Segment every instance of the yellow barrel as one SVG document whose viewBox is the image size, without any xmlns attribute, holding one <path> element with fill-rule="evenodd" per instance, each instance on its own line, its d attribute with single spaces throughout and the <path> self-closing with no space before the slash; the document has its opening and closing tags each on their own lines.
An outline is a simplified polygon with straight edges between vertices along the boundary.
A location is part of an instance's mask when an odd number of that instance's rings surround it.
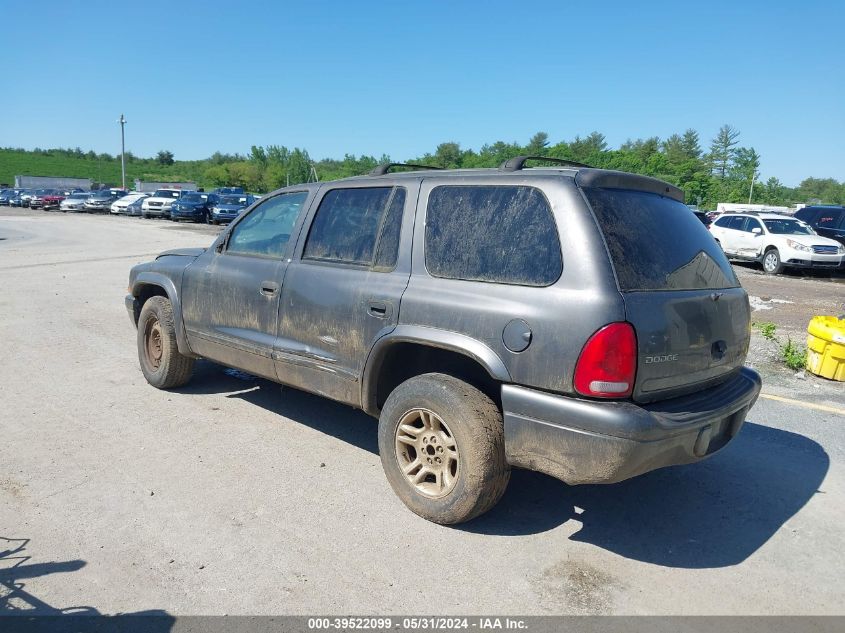
<svg viewBox="0 0 845 633">
<path fill-rule="evenodd" d="M 807 370 L 814 374 L 836 381 L 845 381 L 845 318 L 841 319 L 833 316 L 816 316 L 809 322 L 807 344 L 808 349 L 807 362 Z"/>
</svg>

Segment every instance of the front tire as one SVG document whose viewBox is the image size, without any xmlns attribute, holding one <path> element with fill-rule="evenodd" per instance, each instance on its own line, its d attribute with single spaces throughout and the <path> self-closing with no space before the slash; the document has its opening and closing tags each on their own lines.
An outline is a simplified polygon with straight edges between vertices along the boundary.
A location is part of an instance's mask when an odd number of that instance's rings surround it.
<svg viewBox="0 0 845 633">
<path fill-rule="evenodd" d="M 763 257 L 762 264 L 765 273 L 770 274 L 778 274 L 783 271 L 784 267 L 777 249 L 773 248 L 765 252 Z"/>
<path fill-rule="evenodd" d="M 144 303 L 138 322 L 137 335 L 137 345 L 141 369 L 148 383 L 160 389 L 168 389 L 184 385 L 190 380 L 195 360 L 180 353 L 177 346 L 172 305 L 167 298 L 160 296 L 153 296 Z"/>
<path fill-rule="evenodd" d="M 455 524 L 471 520 L 489 510 L 502 498 L 510 477 L 510 470 L 505 457 L 502 413 L 490 398 L 466 382 L 444 374 L 431 373 L 411 378 L 397 387 L 387 399 L 379 420 L 379 453 L 386 476 L 394 491 L 410 510 L 422 517 L 439 524 Z"/>
</svg>

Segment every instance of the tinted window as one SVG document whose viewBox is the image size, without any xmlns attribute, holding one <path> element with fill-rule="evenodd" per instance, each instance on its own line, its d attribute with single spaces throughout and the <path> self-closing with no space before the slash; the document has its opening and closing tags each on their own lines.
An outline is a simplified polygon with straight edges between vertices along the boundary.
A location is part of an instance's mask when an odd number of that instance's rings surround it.
<svg viewBox="0 0 845 633">
<path fill-rule="evenodd" d="M 269 199 L 254 209 L 240 222 L 233 228 L 227 244 L 227 252 L 237 254 L 257 255 L 279 257 L 283 255 L 301 207 L 307 197 L 307 191 L 280 195 Z"/>
<path fill-rule="evenodd" d="M 397 261 L 402 221 L 406 196 L 404 188 L 396 187 L 383 221 L 374 264 L 374 268 L 378 270 L 392 270 L 395 266 Z"/>
<path fill-rule="evenodd" d="M 812 235 L 816 233 L 805 223 L 795 219 L 774 219 L 763 221 L 771 234 L 795 234 Z"/>
<path fill-rule="evenodd" d="M 746 218 L 746 222 L 742 229 L 746 232 L 753 232 L 753 229 L 756 228 L 760 229 L 762 233 L 762 227 L 759 221 L 753 218 Z"/>
<path fill-rule="evenodd" d="M 824 228 L 837 228 L 843 215 L 843 213 L 839 210 L 833 210 L 831 211 L 823 211 L 818 218 L 817 225 Z"/>
<path fill-rule="evenodd" d="M 584 189 L 585 193 L 592 207 L 599 225 L 605 236 L 621 290 L 678 290 L 735 287 L 739 284 L 727 259 L 706 228 L 689 213 L 685 205 L 673 199 L 646 192 L 609 189 Z"/>
<path fill-rule="evenodd" d="M 721 228 L 728 228 L 733 218 L 729 217 L 720 217 L 714 221 L 715 225 Z"/>
<path fill-rule="evenodd" d="M 543 194 L 533 187 L 519 186 L 440 186 L 433 189 L 429 197 L 426 220 L 425 249 L 426 266 L 431 275 L 446 278 L 536 286 L 550 285 L 558 279 L 562 270 L 560 243 L 551 210 Z M 689 217 L 698 222 L 688 211 Z"/>
<path fill-rule="evenodd" d="M 313 221 L 302 257 L 309 259 L 317 259 L 369 265 L 373 263 L 376 242 L 381 228 L 385 209 L 392 192 L 392 187 L 376 188 L 335 189 L 328 192 L 324 197 Z"/>
</svg>

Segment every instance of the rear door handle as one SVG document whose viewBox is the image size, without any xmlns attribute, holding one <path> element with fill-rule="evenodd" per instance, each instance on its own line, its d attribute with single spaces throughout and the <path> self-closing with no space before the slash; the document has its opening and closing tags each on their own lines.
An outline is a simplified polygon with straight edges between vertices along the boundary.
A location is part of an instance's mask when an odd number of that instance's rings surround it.
<svg viewBox="0 0 845 633">
<path fill-rule="evenodd" d="M 377 318 L 388 318 L 392 312 L 392 308 L 390 304 L 383 301 L 372 300 L 368 302 L 368 314 Z"/>
<path fill-rule="evenodd" d="M 265 296 L 272 297 L 278 293 L 280 289 L 280 284 L 272 281 L 261 281 L 260 293 Z"/>
</svg>

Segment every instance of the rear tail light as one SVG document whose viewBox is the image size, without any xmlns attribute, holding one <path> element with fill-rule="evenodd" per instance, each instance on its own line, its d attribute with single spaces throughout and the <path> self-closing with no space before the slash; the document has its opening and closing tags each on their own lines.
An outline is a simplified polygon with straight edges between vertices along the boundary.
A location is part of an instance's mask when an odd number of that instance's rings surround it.
<svg viewBox="0 0 845 633">
<path fill-rule="evenodd" d="M 586 396 L 605 398 L 624 398 L 630 396 L 633 390 L 637 364 L 637 344 L 635 332 L 631 324 L 626 322 L 617 322 L 604 326 L 592 335 L 583 348 L 575 368 L 574 385 L 577 392 Z"/>
</svg>

